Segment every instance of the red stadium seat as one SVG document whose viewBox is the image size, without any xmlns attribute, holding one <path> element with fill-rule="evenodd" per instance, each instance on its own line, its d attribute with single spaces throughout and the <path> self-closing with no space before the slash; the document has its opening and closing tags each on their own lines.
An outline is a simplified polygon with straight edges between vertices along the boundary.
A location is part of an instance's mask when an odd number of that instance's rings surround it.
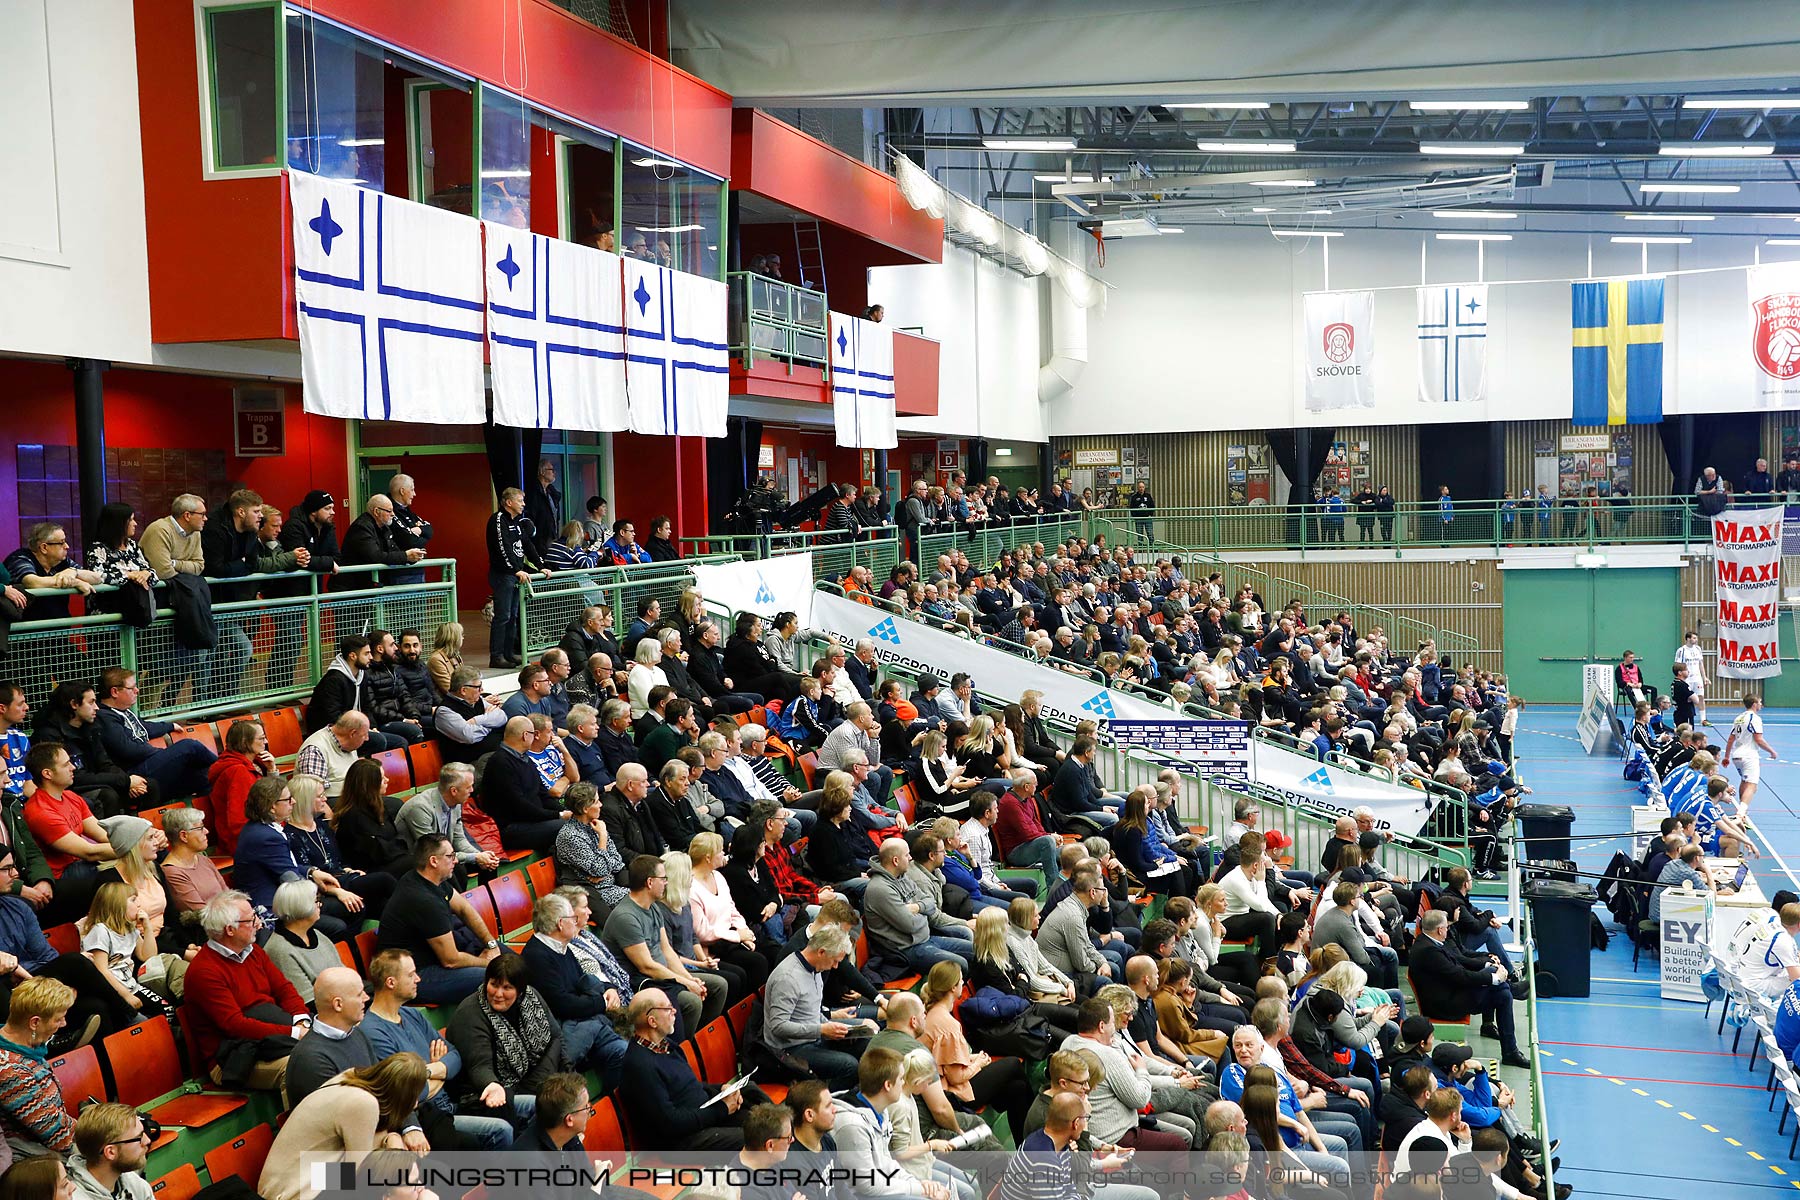
<svg viewBox="0 0 1800 1200">
<path fill-rule="evenodd" d="M 170 737 L 171 743 L 188 740 L 197 740 L 216 753 L 219 748 L 219 738 L 211 722 L 190 724 L 185 731 L 172 733 Z"/>
<path fill-rule="evenodd" d="M 59 953 L 80 953 L 80 934 L 73 922 L 48 928 L 45 932 L 46 940 Z"/>
<path fill-rule="evenodd" d="M 274 1139 L 274 1132 L 268 1124 L 261 1124 L 205 1154 L 204 1160 L 208 1175 L 215 1183 L 233 1175 L 242 1179 L 254 1190 L 259 1182 L 261 1173 Z"/>
<path fill-rule="evenodd" d="M 815 753 L 809 751 L 799 757 L 798 764 L 805 780 L 806 790 L 815 790 L 820 786 L 815 779 L 820 769 L 820 763 Z"/>
<path fill-rule="evenodd" d="M 244 1096 L 212 1093 L 181 1094 L 188 1082 L 167 1017 L 156 1017 L 132 1025 L 104 1038 L 102 1045 L 116 1082 L 120 1101 L 146 1111 L 163 1125 L 194 1128 L 206 1125 L 243 1107 L 248 1102 Z M 158 1098 L 176 1094 L 161 1104 L 154 1103 Z"/>
<path fill-rule="evenodd" d="M 516 870 L 496 877 L 487 886 L 495 905 L 498 921 L 497 932 L 510 933 L 529 926 L 532 920 L 533 898 L 528 888 L 525 872 Z"/>
<path fill-rule="evenodd" d="M 533 895 L 540 899 L 555 890 L 555 863 L 553 859 L 543 858 L 529 864 L 526 873 Z"/>
<path fill-rule="evenodd" d="M 268 740 L 269 752 L 278 758 L 289 758 L 296 755 L 305 737 L 298 708 L 293 707 L 264 711 L 259 716 Z"/>
<path fill-rule="evenodd" d="M 494 901 L 485 886 L 478 886 L 464 893 L 464 897 L 482 918 L 490 931 L 497 937 L 504 931 L 500 924 Z"/>
<path fill-rule="evenodd" d="M 737 1058 L 735 1046 L 728 1023 L 721 1016 L 702 1028 L 694 1038 L 703 1066 L 698 1071 L 703 1082 L 721 1084 L 727 1083 L 737 1076 Z"/>
<path fill-rule="evenodd" d="M 378 935 L 378 930 L 367 930 L 356 935 L 352 944 L 361 970 L 366 973 L 369 969 L 377 952 L 376 948 Z"/>
<path fill-rule="evenodd" d="M 154 1200 L 191 1200 L 202 1188 L 195 1166 L 191 1163 L 180 1166 L 151 1183 Z"/>
<path fill-rule="evenodd" d="M 384 794 L 392 795 L 407 791 L 413 786 L 411 770 L 405 751 L 399 748 L 380 752 L 372 756 L 381 766 L 385 783 Z"/>
<path fill-rule="evenodd" d="M 78 1048 L 50 1061 L 49 1066 L 61 1089 L 66 1110 L 72 1116 L 78 1115 L 82 1103 L 86 1101 L 106 1102 L 110 1097 L 95 1049 L 91 1045 Z"/>
<path fill-rule="evenodd" d="M 408 746 L 405 751 L 411 770 L 411 775 L 415 786 L 424 787 L 436 785 L 443 763 L 442 750 L 434 740 Z"/>
</svg>

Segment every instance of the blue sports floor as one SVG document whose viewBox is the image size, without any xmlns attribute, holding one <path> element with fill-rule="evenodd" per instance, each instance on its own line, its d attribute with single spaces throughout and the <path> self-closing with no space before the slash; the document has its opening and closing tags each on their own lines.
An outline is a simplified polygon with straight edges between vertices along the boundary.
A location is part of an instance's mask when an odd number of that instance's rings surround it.
<svg viewBox="0 0 1800 1200">
<path fill-rule="evenodd" d="M 1594 956 L 1592 994 L 1588 999 L 1540 1000 L 1540 1040 L 1552 1133 L 1563 1140 L 1557 1181 L 1574 1184 L 1578 1196 L 1619 1196 L 1652 1200 L 1790 1194 L 1800 1187 L 1800 1163 L 1787 1160 L 1788 1136 L 1775 1133 L 1779 1112 L 1770 1112 L 1762 1059 L 1748 1071 L 1749 1035 L 1734 1056 L 1731 1029 L 1717 1035 L 1718 1006 L 1706 1020 L 1701 1005 L 1660 999 L 1656 962 L 1646 953 L 1634 975 L 1631 946 L 1601 908 L 1596 910 L 1613 936 L 1608 951 Z M 1573 851 L 1582 870 L 1601 872 L 1613 853 L 1629 844 L 1630 819 L 1627 810 L 1639 796 L 1620 776 L 1621 759 L 1609 756 L 1589 759 L 1574 738 L 1574 707 L 1527 708 L 1516 747 L 1536 801 L 1567 804 L 1575 811 Z M 1779 855 L 1800 874 L 1800 712 L 1765 712 L 1766 735 L 1781 761 L 1764 761 L 1761 786 L 1750 815 Z M 1753 867 L 1765 895 L 1793 885 L 1767 855 Z M 1734 710 L 1712 709 L 1713 741 L 1722 745 Z"/>
</svg>

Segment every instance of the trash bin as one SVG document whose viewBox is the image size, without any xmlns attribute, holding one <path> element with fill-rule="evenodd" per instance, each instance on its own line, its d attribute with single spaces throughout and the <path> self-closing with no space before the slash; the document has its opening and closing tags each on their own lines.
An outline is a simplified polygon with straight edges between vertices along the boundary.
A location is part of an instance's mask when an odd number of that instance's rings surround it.
<svg viewBox="0 0 1800 1200">
<path fill-rule="evenodd" d="M 1539 994 L 1563 997 L 1589 997 L 1590 991 L 1591 915 L 1599 894 L 1587 883 L 1540 877 L 1523 884 L 1522 897 L 1531 906 L 1532 928 L 1537 950 L 1536 972 Z"/>
<path fill-rule="evenodd" d="M 1525 841 L 1518 854 L 1521 859 L 1542 860 L 1566 860 L 1570 858 L 1570 834 L 1574 818 L 1573 810 L 1565 805 L 1541 804 L 1533 803 L 1520 805 L 1514 811 L 1520 827 L 1520 835 Z"/>
</svg>

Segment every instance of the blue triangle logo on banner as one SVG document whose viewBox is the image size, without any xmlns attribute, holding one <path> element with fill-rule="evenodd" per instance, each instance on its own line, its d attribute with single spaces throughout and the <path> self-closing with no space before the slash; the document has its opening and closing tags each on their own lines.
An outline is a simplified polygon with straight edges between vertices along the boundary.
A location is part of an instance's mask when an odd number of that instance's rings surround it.
<svg viewBox="0 0 1800 1200">
<path fill-rule="evenodd" d="M 1324 766 L 1302 779 L 1303 785 L 1316 787 L 1328 795 L 1334 795 L 1335 791 L 1328 772 Z"/>
<path fill-rule="evenodd" d="M 888 617 L 867 631 L 869 636 L 896 646 L 901 645 L 901 639 L 894 618 Z"/>
<path fill-rule="evenodd" d="M 1083 711 L 1088 711 L 1103 719 L 1110 720 L 1115 718 L 1115 710 L 1109 693 L 1103 690 L 1080 706 Z"/>
<path fill-rule="evenodd" d="M 759 585 L 754 599 L 757 604 L 771 604 L 775 603 L 775 597 L 763 574 L 758 572 Z"/>
</svg>

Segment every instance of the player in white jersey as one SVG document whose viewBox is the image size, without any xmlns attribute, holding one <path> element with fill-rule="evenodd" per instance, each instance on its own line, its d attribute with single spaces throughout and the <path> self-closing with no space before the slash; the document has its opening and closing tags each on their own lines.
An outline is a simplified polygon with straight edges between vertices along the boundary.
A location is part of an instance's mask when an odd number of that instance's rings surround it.
<svg viewBox="0 0 1800 1200">
<path fill-rule="evenodd" d="M 1784 991 L 1793 981 L 1800 981 L 1800 945 L 1796 941 L 1796 935 L 1800 933 L 1800 904 L 1787 904 L 1779 911 L 1780 927 L 1773 931 L 1772 936 L 1753 948 L 1743 964 L 1746 981 L 1755 989 L 1767 995 L 1774 995 Z"/>
<path fill-rule="evenodd" d="M 1691 630 L 1686 633 L 1682 645 L 1677 648 L 1674 655 L 1674 663 L 1688 667 L 1687 682 L 1693 692 L 1692 702 L 1696 711 L 1696 723 L 1702 726 L 1706 724 L 1706 680 L 1704 674 L 1704 655 L 1697 632 Z"/>
<path fill-rule="evenodd" d="M 1739 772 L 1741 783 L 1739 790 L 1739 816 L 1746 816 L 1760 777 L 1760 751 L 1772 758 L 1778 757 L 1763 735 L 1763 724 L 1760 714 L 1763 702 L 1760 696 L 1746 695 L 1744 699 L 1744 710 L 1733 723 L 1724 751 L 1727 758 Z"/>
</svg>

